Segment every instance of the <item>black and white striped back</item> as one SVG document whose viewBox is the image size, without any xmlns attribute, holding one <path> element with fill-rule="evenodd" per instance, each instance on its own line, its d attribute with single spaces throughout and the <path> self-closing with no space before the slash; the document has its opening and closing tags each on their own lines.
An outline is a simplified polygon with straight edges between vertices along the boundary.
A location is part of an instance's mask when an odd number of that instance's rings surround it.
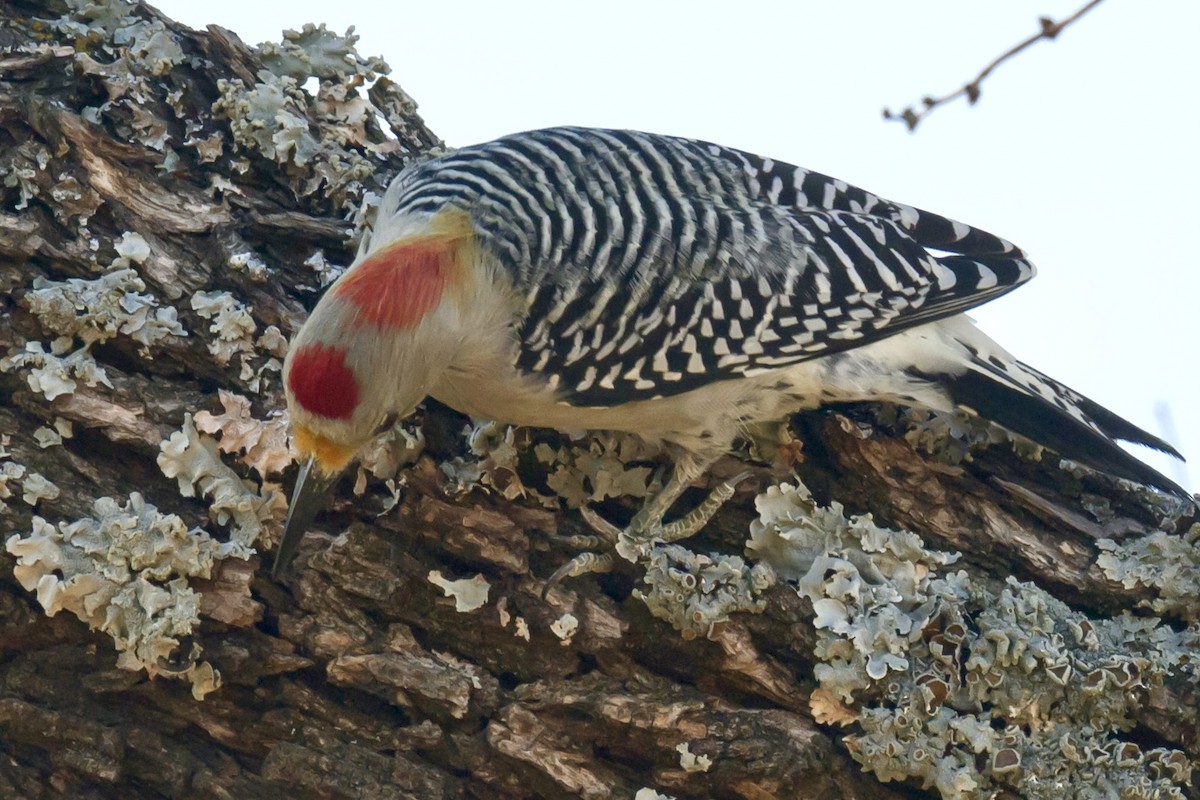
<svg viewBox="0 0 1200 800">
<path fill-rule="evenodd" d="M 480 245 L 502 265 L 526 307 L 517 332 L 521 345 L 516 367 L 545 376 L 572 404 L 602 406 L 681 393 L 713 381 L 754 374 L 862 345 L 919 324 L 957 313 L 1008 291 L 1033 276 L 1033 267 L 1015 245 L 981 230 L 884 199 L 846 183 L 781 162 L 698 141 L 627 131 L 552 127 L 465 148 L 411 168 L 399 176 L 381 213 L 398 217 L 436 213 L 450 206 L 468 212 Z"/>
</svg>

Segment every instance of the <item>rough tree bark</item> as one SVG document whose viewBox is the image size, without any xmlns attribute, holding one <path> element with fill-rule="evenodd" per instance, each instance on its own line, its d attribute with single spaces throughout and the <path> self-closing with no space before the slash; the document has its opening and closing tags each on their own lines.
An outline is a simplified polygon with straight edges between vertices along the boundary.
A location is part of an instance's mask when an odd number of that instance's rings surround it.
<svg viewBox="0 0 1200 800">
<path fill-rule="evenodd" d="M 333 272 L 352 261 L 358 209 L 407 161 L 440 145 L 380 63 L 353 55 L 353 42 L 317 28 L 292 35 L 280 46 L 249 48 L 228 30 L 189 31 L 143 5 L 81 0 L 17 0 L 0 9 L 0 531 L 8 543 L 0 562 L 0 797 L 655 797 L 653 791 L 681 797 L 1198 797 L 1189 763 L 1200 755 L 1200 558 L 1196 507 L 1077 468 L 981 426 L 861 406 L 798 416 L 780 447 L 757 447 L 760 491 L 784 478 L 811 491 L 740 492 L 702 536 L 608 575 L 571 580 L 541 598 L 544 580 L 587 532 L 575 507 L 589 497 L 618 518 L 638 501 L 607 498 L 606 481 L 637 489 L 650 471 L 597 443 L 481 425 L 430 404 L 338 496 L 304 544 L 294 578 L 277 585 L 243 543 L 268 553 L 284 508 L 277 484 L 290 482 L 278 366 L 285 344 Z M 752 571 L 730 555 L 771 564 Z"/>
</svg>

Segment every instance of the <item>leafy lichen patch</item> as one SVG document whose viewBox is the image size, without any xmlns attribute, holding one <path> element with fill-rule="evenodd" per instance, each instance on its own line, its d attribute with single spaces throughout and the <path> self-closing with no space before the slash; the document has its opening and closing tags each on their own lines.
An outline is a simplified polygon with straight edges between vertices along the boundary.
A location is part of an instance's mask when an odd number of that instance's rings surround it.
<svg viewBox="0 0 1200 800">
<path fill-rule="evenodd" d="M 644 580 L 647 590 L 635 589 L 634 595 L 643 600 L 653 615 L 670 623 L 686 639 L 710 635 L 716 625 L 729 619 L 732 614 L 740 611 L 758 613 L 765 609 L 767 603 L 761 594 L 775 582 L 775 572 L 765 563 L 750 566 L 740 557 L 717 554 L 699 554 L 679 545 L 657 545 L 650 549 Z"/>
<path fill-rule="evenodd" d="M 142 356 L 151 357 L 151 346 L 173 337 L 186 337 L 187 332 L 178 321 L 175 307 L 160 306 L 155 298 L 143 293 L 146 286 L 134 269 L 126 267 L 115 270 L 93 280 L 71 279 L 56 282 L 37 277 L 26 297 L 31 310 L 46 328 L 60 335 L 77 339 L 87 347 L 110 340 L 121 333 L 139 343 Z M 145 241 L 139 237 L 118 242 L 119 261 L 142 256 Z"/>
<path fill-rule="evenodd" d="M 783 485 L 760 494 L 747 552 L 769 563 L 813 604 L 818 634 L 815 675 L 838 724 L 859 726 L 844 739 L 851 754 L 883 781 L 914 780 L 948 798 L 989 797 L 1006 788 L 1026 797 L 1180 797 L 1191 776 L 1191 764 L 1183 752 L 1161 748 L 1144 752 L 1121 734 L 1134 726 L 1134 713 L 1168 677 L 1200 683 L 1200 674 L 1189 655 L 1200 639 L 1200 627 L 1177 631 L 1153 618 L 1089 619 L 1036 586 L 1010 578 L 998 588 L 973 579 L 966 571 L 944 572 L 959 556 L 931 550 L 915 534 L 880 527 L 868 516 L 847 516 L 839 505 L 819 506 L 804 487 Z"/>
<path fill-rule="evenodd" d="M 34 591 L 48 617 L 67 610 L 90 626 L 111 635 L 119 653 L 118 666 L 132 670 L 144 669 L 152 675 L 183 676 L 191 682 L 198 698 L 219 686 L 219 676 L 211 666 L 199 661 L 193 645 L 185 654 L 178 651 L 198 622 L 198 595 L 187 585 L 187 576 L 209 577 L 215 560 L 220 557 L 224 546 L 199 529 L 190 530 L 178 516 L 162 513 L 134 492 L 124 504 L 109 496 L 95 500 L 93 516 L 56 526 L 36 515 L 29 535 L 10 535 L 5 548 L 18 560 L 13 574 L 27 591 Z"/>
<path fill-rule="evenodd" d="M 427 577 L 429 581 L 443 590 L 446 597 L 454 597 L 456 611 L 460 613 L 467 613 L 478 609 L 487 603 L 490 585 L 481 573 L 469 578 L 454 580 L 445 578 L 440 571 L 431 571 Z"/>
<path fill-rule="evenodd" d="M 1170 614 L 1194 622 L 1200 619 L 1200 524 L 1195 524 L 1182 536 L 1156 531 L 1144 536 L 1118 542 L 1111 539 L 1098 540 L 1097 545 L 1102 551 L 1096 563 L 1109 579 L 1120 583 L 1127 588 L 1144 586 L 1155 590 L 1155 597 L 1141 603 L 1157 614 Z"/>
<path fill-rule="evenodd" d="M 250 399 L 225 390 L 219 390 L 219 398 L 224 410 L 219 416 L 207 411 L 199 411 L 193 419 L 198 432 L 220 435 L 219 449 L 226 454 L 241 454 L 239 460 L 256 471 L 262 479 L 281 472 L 295 460 L 290 444 L 288 416 L 283 412 L 273 413 L 265 421 L 252 417 Z"/>
<path fill-rule="evenodd" d="M 185 416 L 183 428 L 161 443 L 158 465 L 166 477 L 176 479 L 181 494 L 186 497 L 203 496 L 209 501 L 209 514 L 218 524 L 231 526 L 229 541 L 222 544 L 221 557 L 249 558 L 254 553 L 253 544 L 269 532 L 273 532 L 282 520 L 287 503 L 281 492 L 267 483 L 261 495 L 250 487 L 229 467 L 221 460 L 215 440 L 199 434 L 190 414 Z"/>
<path fill-rule="evenodd" d="M 51 348 L 48 352 L 41 341 L 27 341 L 24 348 L 0 360 L 0 371 L 27 370 L 26 381 L 31 390 L 44 396 L 48 402 L 60 396 L 73 393 L 81 380 L 86 386 L 93 387 L 101 384 L 113 388 L 105 370 L 88 352 L 86 347 L 67 353 L 71 342 L 67 339 L 58 339 L 51 343 Z"/>
</svg>

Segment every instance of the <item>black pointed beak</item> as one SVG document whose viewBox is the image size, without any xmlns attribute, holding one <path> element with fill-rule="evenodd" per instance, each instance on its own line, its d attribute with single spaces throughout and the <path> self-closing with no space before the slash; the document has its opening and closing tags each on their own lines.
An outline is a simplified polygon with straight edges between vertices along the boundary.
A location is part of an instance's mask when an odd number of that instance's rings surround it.
<svg viewBox="0 0 1200 800">
<path fill-rule="evenodd" d="M 289 506 L 289 512 L 283 535 L 278 548 L 272 571 L 272 580 L 279 580 L 296 556 L 301 539 L 310 527 L 317 513 L 325 504 L 328 492 L 339 476 L 339 471 L 328 475 L 315 465 L 314 458 L 310 458 L 302 466 L 298 474 Z"/>
</svg>

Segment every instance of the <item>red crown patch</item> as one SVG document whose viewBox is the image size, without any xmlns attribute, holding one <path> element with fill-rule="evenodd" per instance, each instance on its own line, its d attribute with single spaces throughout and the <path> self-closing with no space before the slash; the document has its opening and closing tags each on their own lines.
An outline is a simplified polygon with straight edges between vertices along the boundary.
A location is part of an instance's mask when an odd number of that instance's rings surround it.
<svg viewBox="0 0 1200 800">
<path fill-rule="evenodd" d="M 339 347 L 320 344 L 304 345 L 294 353 L 288 377 L 288 386 L 296 400 L 303 408 L 311 413 L 329 418 L 347 420 L 352 416 L 359 402 L 360 390 L 356 379 L 345 358 L 346 351 Z"/>
</svg>

